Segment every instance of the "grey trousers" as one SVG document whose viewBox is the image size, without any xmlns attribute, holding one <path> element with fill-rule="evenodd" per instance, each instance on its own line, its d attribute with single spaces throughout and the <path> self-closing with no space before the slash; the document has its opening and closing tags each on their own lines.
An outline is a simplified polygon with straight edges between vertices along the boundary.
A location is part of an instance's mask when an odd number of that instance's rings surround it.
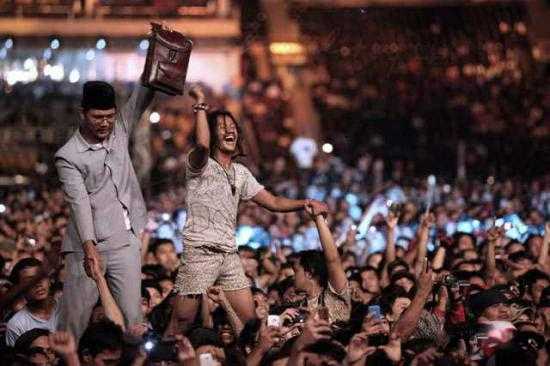
<svg viewBox="0 0 550 366">
<path fill-rule="evenodd" d="M 139 240 L 132 234 L 130 244 L 119 248 L 100 252 L 102 264 L 107 282 L 113 296 L 124 316 L 126 325 L 134 324 L 142 321 L 141 304 L 141 268 L 140 245 Z M 99 294 L 95 281 L 86 275 L 83 264 L 84 253 L 80 252 L 70 252 L 65 255 L 65 264 L 66 274 L 61 303 L 62 309 L 58 329 L 72 332 L 78 342 L 88 325 L 92 311 L 99 298 Z"/>
</svg>

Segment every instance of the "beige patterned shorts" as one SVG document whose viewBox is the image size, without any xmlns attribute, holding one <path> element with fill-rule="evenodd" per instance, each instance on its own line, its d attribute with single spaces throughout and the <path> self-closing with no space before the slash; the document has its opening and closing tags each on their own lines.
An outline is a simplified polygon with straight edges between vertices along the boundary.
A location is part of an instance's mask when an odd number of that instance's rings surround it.
<svg viewBox="0 0 550 366">
<path fill-rule="evenodd" d="M 181 257 L 181 262 L 179 268 L 174 289 L 179 295 L 204 294 L 208 288 L 214 285 L 220 286 L 223 290 L 228 291 L 240 290 L 245 288 L 250 287 L 250 281 L 245 275 L 240 259 L 237 253 L 231 253 L 219 251 L 203 246 L 194 246 L 186 245 Z"/>
</svg>

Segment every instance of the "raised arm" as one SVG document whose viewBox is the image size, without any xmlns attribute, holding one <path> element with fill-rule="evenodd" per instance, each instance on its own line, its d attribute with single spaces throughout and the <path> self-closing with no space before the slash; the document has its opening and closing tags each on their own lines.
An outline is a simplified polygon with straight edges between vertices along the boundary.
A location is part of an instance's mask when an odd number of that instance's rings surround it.
<svg viewBox="0 0 550 366">
<path fill-rule="evenodd" d="M 545 270 L 543 271 L 549 272 L 548 263 L 548 253 L 550 245 L 550 222 L 545 223 L 545 231 L 543 239 L 543 244 L 542 244 L 538 260 L 538 264 Z"/>
<path fill-rule="evenodd" d="M 200 171 L 204 168 L 208 161 L 210 144 L 210 137 L 211 139 L 207 118 L 207 112 L 205 108 L 197 108 L 195 115 L 195 135 L 196 145 L 189 155 L 189 160 L 190 168 L 194 171 Z M 205 97 L 201 88 L 197 86 L 192 89 L 189 94 L 194 100 L 196 106 L 205 106 Z"/>
<path fill-rule="evenodd" d="M 427 252 L 427 245 L 429 237 L 429 232 L 431 228 L 435 221 L 435 218 L 433 214 L 428 212 L 422 215 L 418 232 L 418 242 L 416 260 L 415 268 L 415 272 L 418 276 L 422 268 L 423 260 L 426 256 Z"/>
<path fill-rule="evenodd" d="M 395 237 L 395 232 L 398 222 L 398 218 L 390 211 L 386 220 L 388 233 L 387 234 L 387 240 L 385 252 L 385 263 L 381 275 L 381 284 L 386 287 L 389 283 L 388 265 L 393 262 L 396 258 Z"/>
<path fill-rule="evenodd" d="M 330 285 L 336 293 L 340 293 L 348 287 L 348 282 L 338 252 L 338 250 L 334 242 L 332 234 L 324 217 L 320 214 L 316 214 L 311 203 L 305 206 L 307 211 L 314 218 L 319 234 L 324 256 L 328 271 L 328 277 Z"/>
<path fill-rule="evenodd" d="M 486 256 L 485 260 L 486 270 L 486 278 L 488 281 L 492 281 L 496 270 L 496 248 L 504 233 L 503 229 L 494 227 L 488 231 L 488 244 Z"/>
<path fill-rule="evenodd" d="M 408 338 L 412 333 L 416 327 L 425 305 L 433 287 L 432 269 L 431 271 L 427 258 L 422 259 L 422 265 L 421 272 L 418 279 L 418 289 L 410 305 L 401 316 L 396 323 L 392 331 L 392 335 L 399 337 L 404 342 L 406 342 Z"/>
<path fill-rule="evenodd" d="M 131 134 L 135 126 L 136 126 L 145 110 L 146 110 L 152 101 L 154 96 L 154 91 L 151 89 L 144 86 L 138 80 L 128 100 L 121 109 L 121 117 L 124 128 L 128 134 Z"/>
<path fill-rule="evenodd" d="M 92 273 L 92 277 L 96 283 L 98 290 L 101 303 L 105 311 L 106 317 L 121 327 L 124 332 L 125 328 L 124 318 L 121 311 L 113 297 L 106 280 L 104 275 L 97 261 L 91 268 Z"/>
</svg>

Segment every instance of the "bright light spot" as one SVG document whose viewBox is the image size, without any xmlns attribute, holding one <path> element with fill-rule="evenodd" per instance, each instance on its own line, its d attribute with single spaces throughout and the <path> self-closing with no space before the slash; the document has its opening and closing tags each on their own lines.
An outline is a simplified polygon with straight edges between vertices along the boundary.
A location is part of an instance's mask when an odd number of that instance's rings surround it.
<svg viewBox="0 0 550 366">
<path fill-rule="evenodd" d="M 95 51 L 92 49 L 91 49 L 87 51 L 85 55 L 86 60 L 91 61 L 95 58 Z"/>
<path fill-rule="evenodd" d="M 433 186 L 436 184 L 436 177 L 434 175 L 430 175 L 428 178 L 428 185 Z"/>
<path fill-rule="evenodd" d="M 14 178 L 14 182 L 17 184 L 21 184 L 25 183 L 26 180 L 24 176 L 20 175 L 15 175 Z"/>
<path fill-rule="evenodd" d="M 35 67 L 35 63 L 33 59 L 29 58 L 27 58 L 24 62 L 23 66 L 25 70 L 26 69 L 30 69 L 34 67 Z"/>
<path fill-rule="evenodd" d="M 445 184 L 443 187 L 443 192 L 447 194 L 448 192 L 449 194 L 451 190 L 451 186 L 449 184 Z"/>
<path fill-rule="evenodd" d="M 172 133 L 168 130 L 166 130 L 161 133 L 161 137 L 165 140 L 167 140 L 171 138 L 172 137 Z"/>
<path fill-rule="evenodd" d="M 152 112 L 150 115 L 149 119 L 151 123 L 155 124 L 159 122 L 160 120 L 160 114 L 157 112 Z"/>
<path fill-rule="evenodd" d="M 0 214 L 5 213 L 6 211 L 6 206 L 4 204 L 0 204 Z"/>
<path fill-rule="evenodd" d="M 52 54 L 52 50 L 50 48 L 46 48 L 48 49 L 45 49 L 43 53 L 43 57 L 45 60 L 49 60 L 51 58 Z"/>
<path fill-rule="evenodd" d="M 105 39 L 101 38 L 96 42 L 96 47 L 98 50 L 102 50 L 106 48 L 107 44 L 107 41 Z"/>
<path fill-rule="evenodd" d="M 48 169 L 48 168 L 47 164 L 43 163 L 37 163 L 35 166 L 35 171 L 38 173 L 43 175 L 43 174 L 47 173 Z"/>
<path fill-rule="evenodd" d="M 326 143 L 322 145 L 322 151 L 325 153 L 330 154 L 333 150 L 333 145 L 329 143 Z"/>
<path fill-rule="evenodd" d="M 0 50 L 0 59 L 3 59 L 7 57 L 7 49 L 3 48 L 1 49 Z"/>
<path fill-rule="evenodd" d="M 146 351 L 151 351 L 154 347 L 154 343 L 151 341 L 147 341 L 146 343 L 145 341 L 144 347 Z"/>
<path fill-rule="evenodd" d="M 161 216 L 162 220 L 165 221 L 170 221 L 171 215 L 168 213 L 163 213 Z"/>
<path fill-rule="evenodd" d="M 11 70 L 6 73 L 6 79 L 7 83 L 11 86 L 19 82 L 26 83 L 31 82 L 36 80 L 38 76 L 38 72 L 35 65 L 31 65 L 33 66 L 26 70 Z"/>
<path fill-rule="evenodd" d="M 78 70 L 76 69 L 72 69 L 69 75 L 69 80 L 71 83 L 75 83 L 79 81 L 80 79 L 80 74 Z"/>
<path fill-rule="evenodd" d="M 5 41 L 4 46 L 7 49 L 11 49 L 13 46 L 13 39 L 9 38 Z"/>
<path fill-rule="evenodd" d="M 146 50 L 149 48 L 149 40 L 145 39 L 144 39 L 140 41 L 139 46 L 140 49 L 145 51 Z"/>
<path fill-rule="evenodd" d="M 58 49 L 60 46 L 60 41 L 56 38 L 54 39 L 50 42 L 50 48 L 54 50 Z"/>
<path fill-rule="evenodd" d="M 57 64 L 59 65 L 46 65 L 44 69 L 44 74 L 45 76 L 49 76 L 52 80 L 57 81 L 61 81 L 64 77 L 64 69 L 62 64 Z"/>
<path fill-rule="evenodd" d="M 286 55 L 291 54 L 300 54 L 305 52 L 305 48 L 302 44 L 295 42 L 274 42 L 270 44 L 270 49 L 271 53 L 276 54 Z"/>
</svg>

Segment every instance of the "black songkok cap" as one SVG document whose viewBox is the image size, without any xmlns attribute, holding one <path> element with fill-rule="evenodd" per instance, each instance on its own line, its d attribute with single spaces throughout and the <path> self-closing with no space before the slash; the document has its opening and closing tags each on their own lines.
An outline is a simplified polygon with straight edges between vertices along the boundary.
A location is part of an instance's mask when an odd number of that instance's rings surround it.
<svg viewBox="0 0 550 366">
<path fill-rule="evenodd" d="M 92 109 L 105 110 L 116 108 L 115 93 L 114 88 L 108 83 L 101 81 L 89 81 L 84 84 L 83 89 L 83 93 L 81 105 L 84 110 Z"/>
</svg>

